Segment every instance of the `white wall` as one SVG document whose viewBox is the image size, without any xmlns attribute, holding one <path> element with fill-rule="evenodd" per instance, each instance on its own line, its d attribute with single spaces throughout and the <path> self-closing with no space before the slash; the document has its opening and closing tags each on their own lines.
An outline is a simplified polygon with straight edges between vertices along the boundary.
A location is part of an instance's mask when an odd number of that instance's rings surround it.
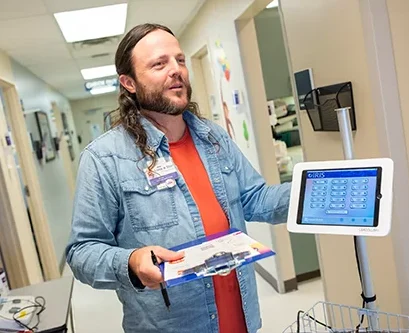
<svg viewBox="0 0 409 333">
<path fill-rule="evenodd" d="M 348 81 L 352 81 L 357 121 L 357 130 L 354 136 L 354 145 L 356 158 L 370 158 L 379 156 L 379 143 L 383 138 L 377 136 L 373 99 L 371 95 L 369 74 L 365 48 L 365 43 L 358 0 L 337 1 L 315 0 L 313 5 L 302 0 L 285 0 L 281 2 L 293 72 L 310 67 L 313 72 L 316 87 Z M 327 235 L 319 237 L 318 245 L 320 254 L 321 273 L 323 277 L 326 300 L 331 302 L 358 306 L 362 301 L 360 297 L 361 289 L 358 276 L 352 237 Z M 389 236 L 382 238 L 373 237 L 368 239 L 369 256 L 377 298 L 377 306 L 385 312 L 400 313 L 399 291 L 397 287 L 397 275 L 392 238 Z M 318 160 L 343 159 L 342 144 L 339 132 L 313 132 L 307 114 L 302 112 L 300 124 L 306 160 Z M 340 12 L 343 16 L 340 22 Z"/>
<path fill-rule="evenodd" d="M 78 100 L 71 100 L 71 106 L 74 120 L 78 134 L 83 139 L 79 149 L 83 150 L 92 140 L 92 135 L 90 127 L 93 124 L 98 124 L 102 132 L 104 132 L 104 113 L 109 112 L 117 108 L 118 104 L 117 99 L 117 93 L 106 94 Z"/>
<path fill-rule="evenodd" d="M 0 51 L 0 70 L 1 78 L 6 81 L 10 83 L 14 83 L 14 79 L 11 66 L 10 60 L 7 54 L 1 50 Z"/>
<path fill-rule="evenodd" d="M 385 103 L 382 107 L 388 111 L 388 123 L 381 118 L 381 124 L 386 125 L 389 123 L 389 128 L 393 128 L 393 132 L 389 135 L 393 140 L 392 147 L 384 147 L 390 145 L 392 139 L 385 140 L 382 149 L 389 151 L 394 158 L 396 167 L 395 172 L 400 175 L 395 178 L 395 222 L 392 228 L 392 233 L 398 277 L 402 313 L 409 314 L 409 244 L 408 240 L 409 226 L 407 222 L 408 210 L 407 202 L 408 180 L 405 181 L 401 175 L 407 170 L 407 161 L 409 154 L 409 66 L 407 60 L 409 57 L 409 45 L 407 39 L 407 34 L 409 30 L 409 22 L 407 18 L 409 11 L 409 2 L 405 0 L 387 0 L 386 3 L 389 20 L 390 32 L 392 39 L 392 53 L 395 63 L 390 64 L 391 70 L 384 65 L 379 67 L 386 68 L 382 71 L 385 73 L 381 80 L 384 85 L 393 91 L 383 95 L 382 100 L 392 100 L 394 84 L 390 84 L 396 72 L 400 101 L 400 109 L 396 107 L 391 108 L 390 102 Z M 378 53 L 377 57 L 387 60 L 391 58 L 387 49 L 385 53 Z M 384 13 L 385 9 L 381 2 L 374 5 L 383 6 L 377 11 L 382 14 L 373 19 L 379 23 L 378 17 Z M 382 25 L 382 29 L 378 28 L 384 36 L 389 36 L 389 34 L 383 34 L 385 30 Z M 377 49 L 384 48 L 380 42 Z M 390 80 L 388 83 L 385 79 L 385 75 Z M 403 129 L 398 130 L 399 125 L 403 126 Z M 402 153 L 405 149 L 406 143 L 406 154 Z M 396 113 L 389 113 L 391 109 Z M 404 143 L 399 145 L 400 141 L 405 141 Z M 390 148 L 395 148 L 393 152 Z M 406 158 L 406 164 L 403 162 Z M 399 103 L 395 100 L 396 105 Z M 368 33 L 372 33 L 371 29 Z M 383 45 L 387 44 L 383 41 Z M 381 117 L 384 116 L 381 112 Z"/>
<path fill-rule="evenodd" d="M 47 163 L 42 164 L 35 158 L 37 170 L 45 207 L 56 252 L 57 260 L 61 263 L 64 259 L 64 250 L 69 238 L 71 223 L 72 201 L 64 167 L 63 162 L 57 155 L 56 159 Z M 74 133 L 75 138 L 75 127 L 72 121 L 71 109 L 67 99 L 44 82 L 27 69 L 14 60 L 11 60 L 12 70 L 17 90 L 26 111 L 26 120 L 27 130 L 33 132 L 37 131 L 36 124 L 33 120 L 34 116 L 30 110 L 39 109 L 45 112 L 49 115 L 49 119 L 51 131 L 54 136 L 56 135 L 56 129 L 51 112 L 52 107 L 51 103 L 56 102 L 62 112 L 67 114 L 69 122 L 71 118 L 70 126 Z M 74 139 L 74 147 L 76 155 L 78 156 L 79 150 Z"/>
<path fill-rule="evenodd" d="M 409 30 L 409 21 L 406 16 L 409 12 L 409 1 L 403 0 L 389 0 L 387 1 L 392 37 L 397 73 L 402 111 L 403 123 L 406 135 L 406 144 L 409 156 L 409 66 L 407 61 L 409 56 L 409 44 L 407 41 L 407 34 Z"/>
</svg>

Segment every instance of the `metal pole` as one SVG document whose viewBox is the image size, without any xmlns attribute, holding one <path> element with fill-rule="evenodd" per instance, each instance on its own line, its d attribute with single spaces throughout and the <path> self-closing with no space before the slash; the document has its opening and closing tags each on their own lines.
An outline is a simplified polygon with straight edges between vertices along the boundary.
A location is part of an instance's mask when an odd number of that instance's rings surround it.
<svg viewBox="0 0 409 333">
<path fill-rule="evenodd" d="M 344 156 L 346 160 L 350 160 L 354 159 L 353 141 L 351 125 L 350 124 L 350 120 L 349 109 L 351 108 L 339 108 L 341 109 L 336 109 L 339 126 L 341 136 L 343 144 L 343 146 Z"/>
<path fill-rule="evenodd" d="M 362 289 L 365 297 L 372 297 L 375 295 L 371 275 L 365 237 L 356 235 L 357 251 L 360 267 Z M 353 141 L 349 110 L 351 109 L 349 108 L 344 108 L 336 109 L 340 132 L 343 144 L 343 148 L 345 159 L 349 160 L 354 159 Z M 368 321 L 371 330 L 377 330 L 378 326 L 377 317 L 372 315 L 368 316 Z M 366 308 L 372 310 L 376 310 L 375 301 L 366 303 Z"/>
</svg>

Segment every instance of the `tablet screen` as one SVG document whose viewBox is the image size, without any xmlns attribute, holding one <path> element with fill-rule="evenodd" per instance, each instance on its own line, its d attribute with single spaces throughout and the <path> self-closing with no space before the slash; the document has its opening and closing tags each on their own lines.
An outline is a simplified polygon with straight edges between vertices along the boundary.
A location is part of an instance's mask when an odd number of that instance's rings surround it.
<svg viewBox="0 0 409 333">
<path fill-rule="evenodd" d="M 374 168 L 334 169 L 328 170 L 304 170 L 302 176 L 301 190 L 299 204 L 297 223 L 307 225 L 333 225 L 357 227 L 376 227 L 378 224 L 379 202 L 381 197 L 380 190 L 382 167 L 376 167 Z"/>
</svg>

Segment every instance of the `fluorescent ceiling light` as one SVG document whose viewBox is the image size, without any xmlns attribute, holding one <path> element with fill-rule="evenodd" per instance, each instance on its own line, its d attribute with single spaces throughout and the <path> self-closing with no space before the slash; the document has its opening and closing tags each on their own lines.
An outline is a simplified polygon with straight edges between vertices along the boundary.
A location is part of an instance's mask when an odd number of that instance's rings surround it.
<svg viewBox="0 0 409 333">
<path fill-rule="evenodd" d="M 86 69 L 82 69 L 81 72 L 82 75 L 85 80 L 91 80 L 93 79 L 105 77 L 112 76 L 116 75 L 116 69 L 115 65 L 110 65 L 106 66 L 96 67 Z"/>
<path fill-rule="evenodd" d="M 115 86 L 106 86 L 104 87 L 98 87 L 94 88 L 89 92 L 93 95 L 96 95 L 108 93 L 113 92 L 117 89 L 116 88 Z"/>
<path fill-rule="evenodd" d="M 127 3 L 123 4 L 113 5 L 66 12 L 55 13 L 54 15 L 61 30 L 65 38 L 68 43 L 105 37 L 114 36 L 123 34 L 125 30 L 127 9 Z"/>
<path fill-rule="evenodd" d="M 278 0 L 273 0 L 273 1 L 269 3 L 266 7 L 267 8 L 273 8 L 278 7 L 279 3 L 278 5 Z"/>
</svg>

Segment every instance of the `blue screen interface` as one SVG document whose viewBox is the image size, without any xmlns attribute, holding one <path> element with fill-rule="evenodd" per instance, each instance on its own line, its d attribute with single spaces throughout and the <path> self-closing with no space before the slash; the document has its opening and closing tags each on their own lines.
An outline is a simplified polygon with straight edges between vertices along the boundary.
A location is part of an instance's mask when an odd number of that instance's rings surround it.
<svg viewBox="0 0 409 333">
<path fill-rule="evenodd" d="M 300 223 L 304 224 L 354 226 L 374 226 L 375 220 L 375 209 L 377 193 L 377 184 L 378 168 L 369 168 L 367 169 L 352 169 L 316 171 L 306 171 L 303 210 Z"/>
</svg>

